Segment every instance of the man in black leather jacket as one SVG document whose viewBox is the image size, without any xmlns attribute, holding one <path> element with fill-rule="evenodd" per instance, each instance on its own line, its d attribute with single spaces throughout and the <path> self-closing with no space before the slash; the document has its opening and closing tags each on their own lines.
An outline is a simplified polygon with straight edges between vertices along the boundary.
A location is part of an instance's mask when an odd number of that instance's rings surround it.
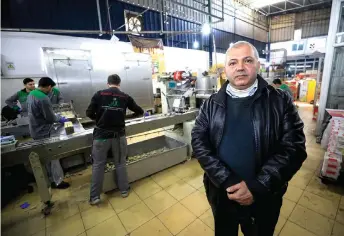
<svg viewBox="0 0 344 236">
<path fill-rule="evenodd" d="M 194 154 L 205 171 L 204 181 L 207 197 L 214 215 L 216 236 L 223 235 L 230 236 L 238 234 L 238 225 L 241 224 L 241 229 L 245 235 L 272 236 L 279 216 L 283 196 L 286 191 L 288 182 L 299 169 L 306 158 L 305 138 L 303 130 L 304 125 L 290 97 L 286 92 L 275 89 L 257 74 L 260 66 L 258 59 L 258 53 L 254 46 L 245 41 L 235 43 L 227 52 L 225 70 L 228 80 L 222 87 L 218 93 L 211 96 L 203 105 L 196 120 L 195 126 L 192 132 L 192 145 Z"/>
</svg>

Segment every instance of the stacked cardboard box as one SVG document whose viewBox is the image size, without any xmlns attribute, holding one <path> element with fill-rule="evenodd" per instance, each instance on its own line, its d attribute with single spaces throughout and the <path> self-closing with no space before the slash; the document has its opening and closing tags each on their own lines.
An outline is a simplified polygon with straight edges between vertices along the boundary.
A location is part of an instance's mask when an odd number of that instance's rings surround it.
<svg viewBox="0 0 344 236">
<path fill-rule="evenodd" d="M 342 168 L 342 158 L 344 151 L 344 119 L 340 118 L 335 118 L 337 119 L 332 119 L 329 125 L 331 125 L 328 147 L 327 148 L 327 152 L 325 153 L 324 160 L 322 168 L 322 175 L 329 178 L 334 179 L 336 180 L 339 176 Z"/>
</svg>

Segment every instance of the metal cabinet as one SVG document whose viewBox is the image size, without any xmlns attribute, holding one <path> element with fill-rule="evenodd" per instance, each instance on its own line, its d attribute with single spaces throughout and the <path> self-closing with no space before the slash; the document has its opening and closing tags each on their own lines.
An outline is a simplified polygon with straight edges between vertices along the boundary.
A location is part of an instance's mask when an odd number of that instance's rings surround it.
<svg viewBox="0 0 344 236">
<path fill-rule="evenodd" d="M 154 103 L 153 92 L 151 65 L 150 61 L 138 61 L 128 60 L 125 62 L 126 66 L 125 65 L 126 78 L 122 82 L 121 89 L 128 94 L 133 97 L 136 102 L 142 107 L 146 109 L 152 108 Z"/>
</svg>

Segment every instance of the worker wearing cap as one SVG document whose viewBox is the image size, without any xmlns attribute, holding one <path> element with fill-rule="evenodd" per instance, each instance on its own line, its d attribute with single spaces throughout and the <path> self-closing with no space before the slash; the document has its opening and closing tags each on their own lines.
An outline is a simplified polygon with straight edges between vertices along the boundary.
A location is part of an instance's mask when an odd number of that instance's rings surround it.
<svg viewBox="0 0 344 236">
<path fill-rule="evenodd" d="M 64 117 L 59 116 L 54 113 L 51 102 L 48 96 L 52 89 L 56 84 L 50 77 L 44 77 L 39 80 L 38 88 L 30 92 L 27 99 L 27 103 L 29 122 L 29 126 L 31 137 L 36 140 L 40 139 L 49 138 L 53 133 L 53 123 L 60 123 L 62 124 L 68 120 Z M 52 187 L 61 188 L 68 188 L 69 184 L 63 181 L 63 171 L 58 159 L 47 163 L 47 168 L 48 174 L 52 183 Z"/>
<path fill-rule="evenodd" d="M 120 84 L 121 80 L 119 76 L 115 74 L 108 77 L 108 89 L 99 91 L 93 96 L 90 104 L 86 111 L 86 115 L 91 119 L 96 121 L 96 126 L 93 133 L 93 144 L 92 157 L 93 159 L 92 174 L 90 196 L 90 204 L 93 205 L 100 203 L 100 196 L 102 189 L 104 173 L 108 152 L 111 148 L 116 168 L 116 175 L 117 185 L 121 193 L 122 197 L 127 197 L 130 189 L 128 179 L 126 167 L 127 146 L 127 142 L 125 134 L 125 121 L 126 109 L 128 108 L 136 114 L 134 115 L 143 115 L 144 113 L 143 109 L 136 104 L 132 97 L 131 97 L 120 90 Z"/>
<path fill-rule="evenodd" d="M 23 113 L 21 114 L 25 116 L 27 115 L 27 98 L 30 92 L 35 89 L 35 83 L 33 79 L 29 78 L 25 78 L 23 81 L 24 87 L 24 89 L 20 90 L 7 99 L 6 99 L 5 103 L 10 107 L 19 113 Z M 18 101 L 20 103 L 21 109 L 18 105 Z"/>
<path fill-rule="evenodd" d="M 50 93 L 49 91 L 48 97 L 49 97 L 52 104 L 54 105 L 64 103 L 64 99 L 62 94 L 60 90 L 58 90 L 60 89 L 55 87 L 57 86 L 54 86 L 51 91 Z"/>
</svg>

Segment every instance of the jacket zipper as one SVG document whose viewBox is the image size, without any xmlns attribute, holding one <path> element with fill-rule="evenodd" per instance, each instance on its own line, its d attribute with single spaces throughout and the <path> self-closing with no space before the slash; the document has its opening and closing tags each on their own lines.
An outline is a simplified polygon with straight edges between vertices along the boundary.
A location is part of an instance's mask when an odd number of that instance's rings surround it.
<svg viewBox="0 0 344 236">
<path fill-rule="evenodd" d="M 224 125 L 226 117 L 226 113 L 224 113 L 224 118 L 222 123 L 221 121 L 221 124 L 219 136 L 218 140 L 216 144 L 216 148 L 218 151 L 218 148 L 221 142 L 223 134 Z M 212 101 L 216 104 L 222 109 L 224 109 L 224 107 L 220 104 L 214 101 Z"/>
</svg>

